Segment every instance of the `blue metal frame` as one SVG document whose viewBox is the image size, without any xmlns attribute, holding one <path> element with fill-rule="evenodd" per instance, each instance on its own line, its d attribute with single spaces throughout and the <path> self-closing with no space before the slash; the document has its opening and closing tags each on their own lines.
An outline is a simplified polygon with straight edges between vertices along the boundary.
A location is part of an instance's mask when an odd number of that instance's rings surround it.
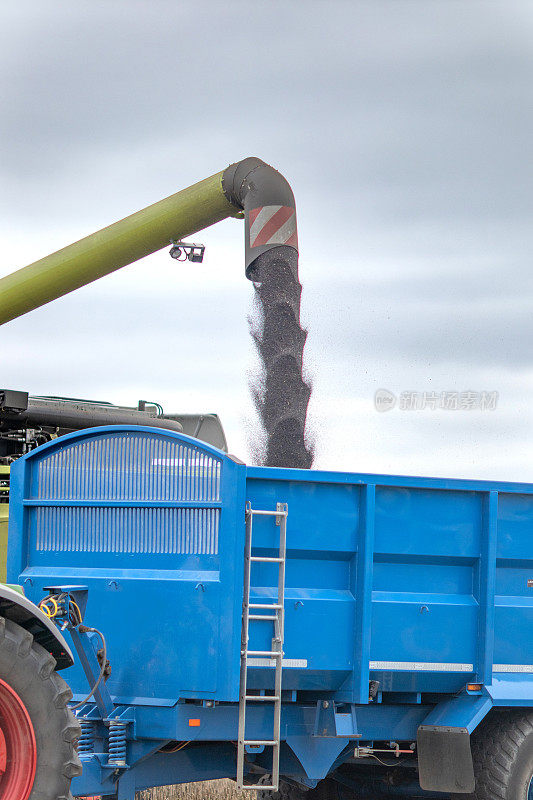
<svg viewBox="0 0 533 800">
<path fill-rule="evenodd" d="M 354 746 L 380 741 L 415 741 L 420 724 L 474 729 L 492 706 L 533 706 L 533 560 L 530 543 L 533 520 L 533 486 L 526 484 L 305 471 L 245 466 L 212 447 L 174 432 L 125 426 L 93 429 L 63 437 L 21 458 L 12 468 L 8 580 L 23 583 L 28 597 L 38 603 L 47 587 L 87 586 L 86 621 L 106 633 L 113 673 L 106 686 L 110 702 L 88 703 L 81 711 L 94 749 L 83 751 L 84 775 L 73 783 L 73 793 L 131 797 L 134 791 L 158 784 L 234 775 L 237 728 L 245 505 L 272 511 L 279 502 L 288 504 L 281 774 L 310 786 L 353 753 Z M 256 562 L 252 574 L 251 602 L 271 602 L 277 593 L 274 563 Z M 254 555 L 275 556 L 277 541 L 272 517 L 259 517 L 254 528 Z M 126 724 L 127 766 L 112 765 L 108 756 L 109 720 Z M 249 706 L 247 727 L 253 739 L 270 738 L 273 712 L 266 703 Z M 260 661 L 250 669 L 250 691 L 267 691 L 273 687 L 273 667 Z M 79 664 L 64 673 L 78 701 L 88 693 L 87 679 Z M 250 625 L 250 650 L 270 650 L 267 626 Z M 268 753 L 248 753 L 248 769 L 268 768 Z M 92 646 L 74 633 L 73 645 L 90 660 Z M 173 754 L 160 751 L 167 743 L 190 742 Z M 379 682 L 377 694 L 369 698 L 369 681 Z M 481 689 L 466 691 L 466 684 L 481 684 Z"/>
</svg>

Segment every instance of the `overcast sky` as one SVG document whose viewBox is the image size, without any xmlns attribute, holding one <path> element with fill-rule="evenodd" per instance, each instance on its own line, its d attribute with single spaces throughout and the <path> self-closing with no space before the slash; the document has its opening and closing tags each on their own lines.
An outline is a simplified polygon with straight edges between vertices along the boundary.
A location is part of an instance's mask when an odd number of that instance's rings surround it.
<svg viewBox="0 0 533 800">
<path fill-rule="evenodd" d="M 533 4 L 467 0 L 231 1 L 123 0 L 54 2 L 21 0 L 3 6 L 0 32 L 1 160 L 0 274 L 5 274 L 219 170 L 245 156 L 256 155 L 278 167 L 293 185 L 298 209 L 304 323 L 309 331 L 305 365 L 314 385 L 309 422 L 316 441 L 316 466 L 327 469 L 533 480 L 533 224 Z M 0 385 L 41 394 L 66 395 L 135 404 L 139 398 L 159 401 L 167 411 L 216 411 L 222 416 L 231 450 L 246 459 L 258 428 L 246 382 L 258 366 L 246 325 L 254 290 L 244 277 L 243 223 L 230 219 L 194 237 L 208 246 L 205 263 L 185 266 L 172 261 L 165 250 L 3 327 L 0 333 Z M 496 410 L 374 410 L 374 392 L 382 388 L 396 394 L 434 392 L 499 392 Z"/>
</svg>

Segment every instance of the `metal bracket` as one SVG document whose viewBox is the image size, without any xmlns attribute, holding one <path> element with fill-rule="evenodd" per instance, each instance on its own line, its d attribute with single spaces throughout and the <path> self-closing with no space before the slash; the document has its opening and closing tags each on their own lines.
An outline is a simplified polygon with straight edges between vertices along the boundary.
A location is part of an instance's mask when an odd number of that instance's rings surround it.
<svg viewBox="0 0 533 800">
<path fill-rule="evenodd" d="M 314 731 L 313 736 L 330 737 L 336 737 L 335 712 L 335 705 L 332 697 L 317 701 L 315 721 Z"/>
<path fill-rule="evenodd" d="M 327 738 L 342 738 L 353 739 L 362 738 L 357 729 L 356 710 L 354 705 L 344 706 L 342 711 L 337 710 L 332 694 L 317 701 L 314 731 L 313 736 Z"/>
</svg>

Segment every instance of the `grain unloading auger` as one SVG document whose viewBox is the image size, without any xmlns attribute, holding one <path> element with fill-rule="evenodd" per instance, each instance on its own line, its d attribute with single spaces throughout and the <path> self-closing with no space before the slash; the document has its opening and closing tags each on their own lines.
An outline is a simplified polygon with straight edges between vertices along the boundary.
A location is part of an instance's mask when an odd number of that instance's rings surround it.
<svg viewBox="0 0 533 800">
<path fill-rule="evenodd" d="M 0 325 L 6 323 L 171 244 L 229 217 L 245 217 L 245 268 L 247 277 L 256 284 L 263 315 L 261 330 L 255 340 L 264 363 L 263 390 L 256 399 L 266 434 L 265 463 L 275 466 L 310 466 L 311 457 L 304 445 L 304 428 L 310 389 L 302 379 L 302 356 L 306 337 L 299 324 L 301 288 L 298 279 L 298 246 L 294 195 L 286 179 L 273 168 L 257 158 L 247 158 L 210 177 L 160 201 L 0 279 Z M 194 250 L 190 260 L 196 260 Z"/>
<path fill-rule="evenodd" d="M 14 319 L 161 249 L 227 218 L 244 216 L 246 249 L 245 264 L 247 277 L 253 280 L 260 274 L 266 256 L 274 250 L 278 259 L 290 259 L 293 250 L 298 250 L 294 195 L 286 179 L 277 171 L 257 158 L 247 158 L 208 178 L 178 192 L 27 266 L 0 279 L 0 325 Z"/>
</svg>

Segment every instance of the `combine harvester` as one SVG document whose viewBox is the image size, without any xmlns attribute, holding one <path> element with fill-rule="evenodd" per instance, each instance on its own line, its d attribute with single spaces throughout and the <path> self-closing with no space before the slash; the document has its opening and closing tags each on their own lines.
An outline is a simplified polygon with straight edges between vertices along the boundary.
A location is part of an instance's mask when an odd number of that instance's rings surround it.
<svg viewBox="0 0 533 800">
<path fill-rule="evenodd" d="M 0 587 L 0 796 L 4 800 L 67 800 L 71 795 L 133 800 L 136 791 L 155 786 L 227 777 L 265 797 L 317 800 L 332 798 L 448 797 L 475 792 L 477 800 L 531 800 L 533 769 L 533 485 L 322 472 L 287 468 L 250 467 L 217 448 L 172 430 L 123 424 L 73 432 L 30 451 L 11 466 L 8 580 L 23 587 L 24 596 L 8 586 Z M 264 259 L 294 265 L 297 232 L 289 226 L 256 248 L 249 235 L 256 219 L 271 219 L 273 207 L 288 209 L 286 220 L 295 220 L 292 191 L 280 174 L 256 159 L 249 159 L 0 281 L 0 322 L 5 322 L 224 217 L 245 213 L 247 275 L 259 280 Z"/>
</svg>

